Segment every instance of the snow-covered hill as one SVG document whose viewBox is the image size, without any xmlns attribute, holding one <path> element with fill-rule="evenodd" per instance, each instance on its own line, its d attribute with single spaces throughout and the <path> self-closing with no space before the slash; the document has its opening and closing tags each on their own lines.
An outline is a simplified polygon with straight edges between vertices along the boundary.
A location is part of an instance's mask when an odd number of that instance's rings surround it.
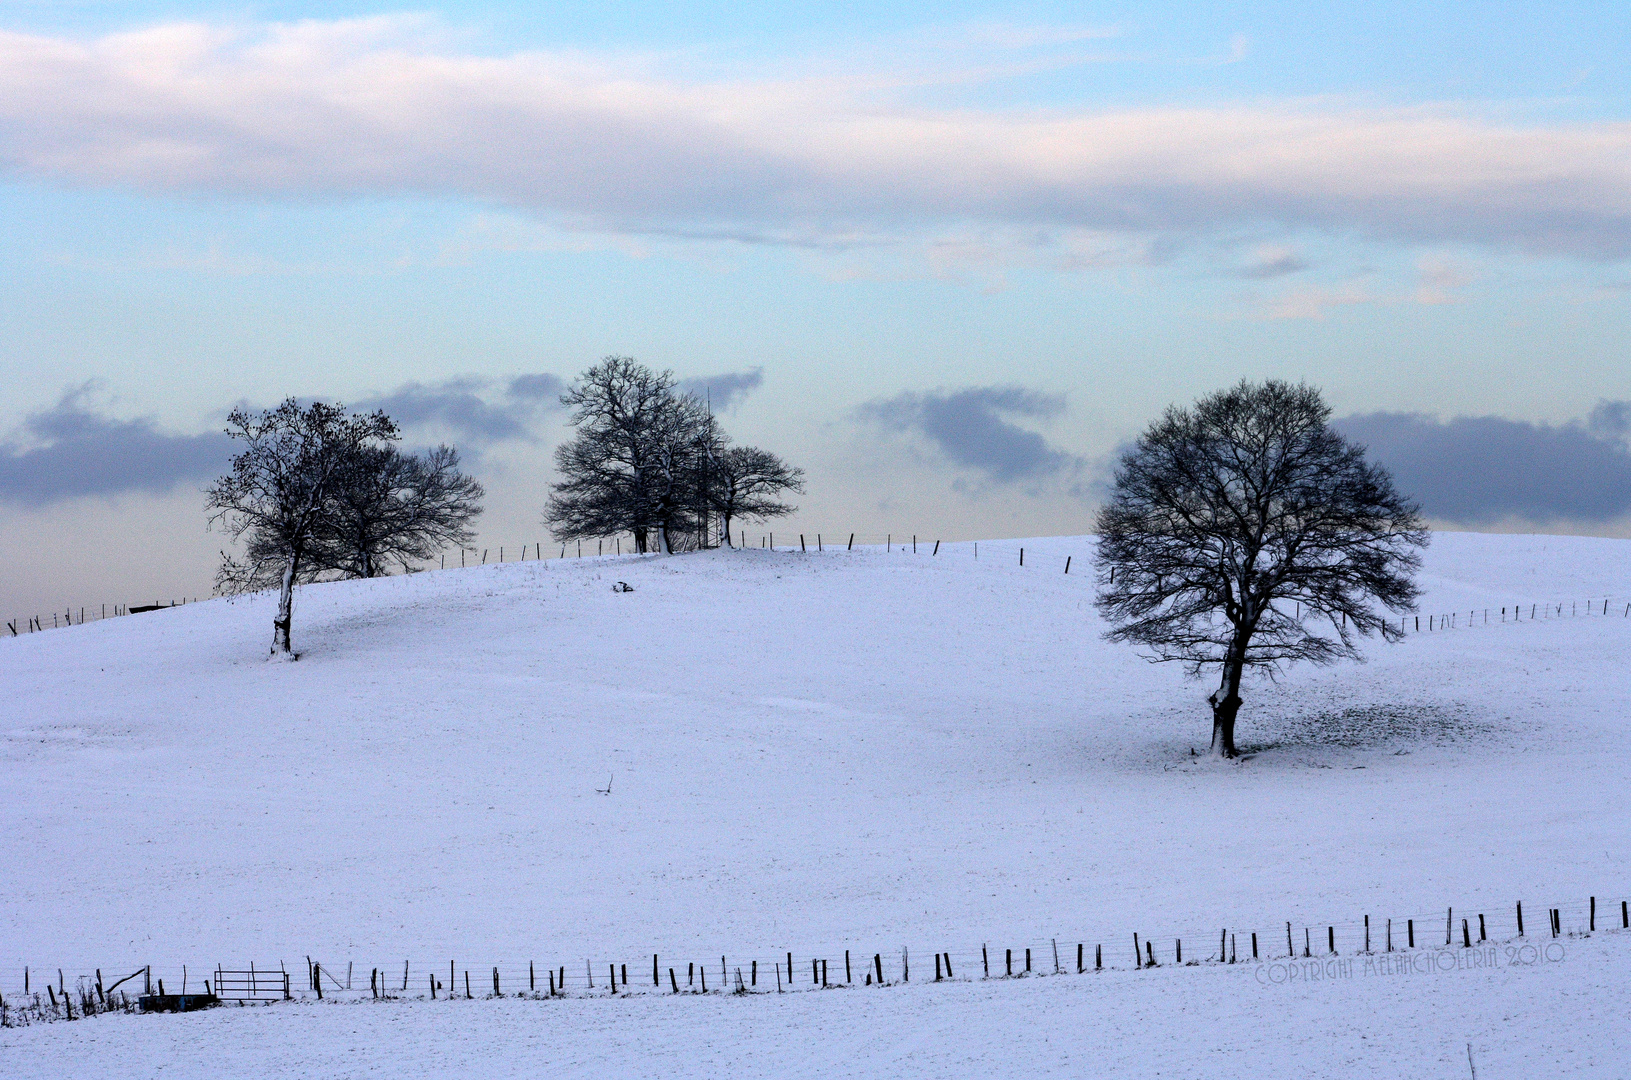
<svg viewBox="0 0 1631 1080">
<path fill-rule="evenodd" d="M 1488 915 L 1490 937 L 1510 935 L 1514 901 L 1532 910 L 1631 892 L 1631 692 L 1630 542 L 1579 538 L 1439 534 L 1428 554 L 1423 630 L 1399 646 L 1369 645 L 1369 664 L 1306 670 L 1249 689 L 1238 736 L 1251 758 L 1231 765 L 1206 760 L 1208 686 L 1100 640 L 1084 537 L 980 543 L 911 551 L 722 551 L 689 556 L 531 562 L 305 588 L 296 599 L 296 664 L 266 663 L 272 600 L 217 601 L 0 641 L 4 797 L 0 802 L 0 994 L 19 992 L 23 970 L 124 971 L 148 962 L 167 977 L 240 962 L 446 968 L 524 978 L 525 965 L 646 964 L 652 952 L 683 961 L 855 955 L 950 952 L 964 974 L 982 946 L 1016 949 L 1103 943 L 1107 964 L 1129 965 L 1132 932 L 1204 957 L 1225 927 L 1283 944 L 1284 926 L 1335 927 L 1342 952 L 1358 948 L 1363 916 L 1442 927 L 1446 907 Z M 1426 633 L 1426 616 L 1453 612 L 1456 629 Z M 1565 607 L 1532 621 L 1530 604 Z"/>
</svg>

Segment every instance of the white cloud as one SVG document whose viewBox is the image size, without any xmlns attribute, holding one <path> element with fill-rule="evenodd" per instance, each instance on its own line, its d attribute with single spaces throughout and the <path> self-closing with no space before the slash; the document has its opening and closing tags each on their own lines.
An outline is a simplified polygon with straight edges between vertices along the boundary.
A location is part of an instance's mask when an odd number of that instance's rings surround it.
<svg viewBox="0 0 1631 1080">
<path fill-rule="evenodd" d="M 1042 47 L 1072 45 L 1087 41 L 1119 38 L 1123 32 L 1118 28 L 1098 26 L 1040 25 L 1021 25 L 1005 23 L 974 23 L 965 25 L 950 33 L 940 35 L 941 43 L 947 46 L 985 46 L 1013 50 L 1024 50 Z"/>
<path fill-rule="evenodd" d="M 1351 283 L 1333 287 L 1306 285 L 1289 289 L 1267 300 L 1261 308 L 1261 317 L 1271 321 L 1302 320 L 1323 320 L 1331 309 L 1378 302 L 1378 298 L 1363 286 Z"/>
<path fill-rule="evenodd" d="M 1246 225 L 1349 232 L 1405 242 L 1511 244 L 1543 252 L 1610 258 L 1631 256 L 1631 123 L 1513 126 L 1446 109 L 1356 109 L 1309 101 L 1192 108 L 1010 110 L 930 108 L 904 103 L 864 72 L 799 81 L 687 79 L 631 57 L 558 52 L 477 55 L 421 19 L 382 18 L 241 27 L 181 23 L 88 40 L 0 33 L 0 170 L 16 179 L 269 198 L 416 194 L 511 205 L 567 227 L 680 236 L 741 236 L 818 246 L 851 236 L 938 236 L 970 228 L 1083 230 L 1101 234 L 1186 236 Z"/>
<path fill-rule="evenodd" d="M 1459 303 L 1462 299 L 1457 292 L 1476 280 L 1471 273 L 1453 261 L 1440 255 L 1424 255 L 1417 261 L 1419 283 L 1414 296 L 1417 303 L 1428 305 L 1439 305 Z"/>
</svg>

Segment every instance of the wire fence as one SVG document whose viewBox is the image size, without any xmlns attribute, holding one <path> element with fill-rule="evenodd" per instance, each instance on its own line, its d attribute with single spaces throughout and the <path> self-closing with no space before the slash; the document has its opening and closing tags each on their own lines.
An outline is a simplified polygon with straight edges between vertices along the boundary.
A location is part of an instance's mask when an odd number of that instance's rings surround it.
<svg viewBox="0 0 1631 1080">
<path fill-rule="evenodd" d="M 754 536 L 740 530 L 731 536 L 734 548 L 815 554 L 863 552 L 963 559 L 1059 574 L 1075 581 L 1097 584 L 1092 551 L 1086 544 L 1080 552 L 1043 551 L 1015 540 L 946 541 L 910 534 L 815 534 L 762 532 Z M 1506 623 L 1543 621 L 1584 616 L 1616 617 L 1631 621 L 1631 600 L 1610 595 L 1550 601 L 1516 601 L 1509 605 L 1461 608 L 1400 616 L 1400 631 L 1426 633 Z M 585 542 L 545 545 L 541 540 L 512 547 L 465 548 L 441 554 L 432 570 L 462 569 L 515 562 L 555 562 L 566 560 L 625 558 L 636 555 L 633 536 L 614 536 L 595 541 L 591 551 Z M 11 637 L 197 602 L 195 597 L 148 605 L 109 605 L 70 607 L 44 615 L 21 616 L 4 624 Z M 1300 606 L 1292 612 L 1300 619 Z"/>
<path fill-rule="evenodd" d="M 12 636 L 98 622 L 108 619 L 197 602 L 198 597 L 141 605 L 104 604 L 93 606 L 68 607 L 48 613 L 20 616 L 5 622 L 5 630 Z"/>
<path fill-rule="evenodd" d="M 202 993 L 240 1001 L 343 998 L 456 1000 L 644 995 L 784 993 L 903 985 L 914 982 L 979 981 L 1139 971 L 1163 967 L 1276 965 L 1266 983 L 1299 967 L 1320 969 L 1330 978 L 1331 963 L 1349 963 L 1345 977 L 1368 974 L 1391 975 L 1516 966 L 1561 960 L 1563 942 L 1605 932 L 1631 932 L 1631 897 L 1590 897 L 1541 908 L 1516 901 L 1495 911 L 1477 907 L 1332 921 L 1296 919 L 1261 927 L 1198 927 L 1151 937 L 1135 925 L 1112 931 L 961 944 L 933 951 L 898 945 L 714 956 L 649 954 L 552 957 L 546 961 L 376 960 L 329 963 L 319 956 L 233 968 L 159 970 L 145 965 L 106 988 L 100 968 L 70 976 L 62 969 L 26 969 L 0 989 L 0 1026 L 71 1018 L 77 1001 L 81 1014 L 135 1008 L 129 997 L 115 997 L 112 990 L 135 979 L 142 995 Z M 243 976 L 258 969 L 261 987 L 247 993 Z"/>
</svg>

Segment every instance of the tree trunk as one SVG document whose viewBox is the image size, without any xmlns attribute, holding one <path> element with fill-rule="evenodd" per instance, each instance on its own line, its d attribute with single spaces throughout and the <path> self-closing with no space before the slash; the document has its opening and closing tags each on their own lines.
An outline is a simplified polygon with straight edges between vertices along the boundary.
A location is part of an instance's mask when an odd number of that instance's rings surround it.
<svg viewBox="0 0 1631 1080">
<path fill-rule="evenodd" d="M 731 523 L 732 519 L 729 514 L 724 514 L 722 520 L 722 538 L 726 547 L 734 547 L 731 537 Z"/>
<path fill-rule="evenodd" d="M 637 553 L 646 553 L 648 546 L 646 529 L 642 527 L 632 530 L 636 546 Z"/>
<path fill-rule="evenodd" d="M 292 656 L 291 640 L 292 606 L 292 593 L 298 568 L 298 555 L 291 554 L 287 560 L 282 578 L 278 607 L 274 622 L 274 640 L 270 654 L 275 658 Z"/>
<path fill-rule="evenodd" d="M 667 522 L 659 523 L 658 530 L 659 546 L 661 553 L 667 554 L 671 555 L 673 553 L 669 538 Z"/>
<path fill-rule="evenodd" d="M 1239 708 L 1242 703 L 1239 693 L 1243 670 L 1243 661 L 1232 656 L 1225 664 L 1222 684 L 1209 700 L 1213 708 L 1214 728 L 1211 749 L 1213 755 L 1226 760 L 1238 757 L 1234 736 L 1235 724 Z"/>
</svg>

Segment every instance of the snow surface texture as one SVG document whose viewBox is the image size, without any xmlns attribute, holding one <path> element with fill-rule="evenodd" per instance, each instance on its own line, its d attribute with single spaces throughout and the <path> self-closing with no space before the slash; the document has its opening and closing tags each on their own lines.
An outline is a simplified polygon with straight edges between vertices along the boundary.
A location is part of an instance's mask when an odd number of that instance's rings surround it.
<svg viewBox="0 0 1631 1080">
<path fill-rule="evenodd" d="M 1179 1075 L 1342 1074 L 1376 1061 L 1386 1071 L 1459 1076 L 1452 1051 L 1480 1038 L 1509 1075 L 1631 1070 L 1604 1010 L 1631 983 L 1619 934 L 1571 945 L 1567 963 L 1511 971 L 1266 989 L 1241 968 L 1171 969 L 1177 938 L 1191 960 L 1216 956 L 1220 928 L 1283 958 L 1285 923 L 1351 956 L 1370 914 L 1374 942 L 1414 918 L 1419 944 L 1442 944 L 1446 916 L 1486 914 L 1490 938 L 1509 938 L 1518 899 L 1533 938 L 1557 905 L 1575 930 L 1592 895 L 1615 924 L 1627 884 L 1627 698 L 1631 624 L 1602 598 L 1626 599 L 1631 543 L 1606 539 L 1439 534 L 1428 554 L 1423 614 L 1458 612 L 1457 629 L 1369 645 L 1370 664 L 1300 669 L 1248 689 L 1238 734 L 1248 760 L 1211 762 L 1205 685 L 1100 640 L 1083 537 L 949 545 L 917 552 L 719 552 L 680 557 L 533 562 L 305 588 L 296 600 L 296 664 L 265 663 L 273 600 L 214 601 L 0 642 L 4 929 L 0 937 L 0 994 L 19 993 L 23 972 L 122 975 L 145 963 L 167 981 L 223 966 L 288 964 L 302 986 L 307 955 L 365 986 L 370 968 L 457 971 L 487 991 L 496 965 L 509 993 L 537 969 L 566 965 L 574 993 L 616 961 L 649 993 L 650 960 L 762 968 L 794 952 L 794 976 L 807 984 L 809 958 L 884 955 L 890 980 L 910 946 L 914 982 L 931 977 L 935 950 L 950 951 L 959 978 L 975 974 L 980 950 L 1032 949 L 1038 971 L 1103 943 L 1106 976 L 749 1000 L 298 1006 L 180 1018 L 108 1018 L 4 1032 L 5 1063 L 94 1076 L 125 1054 L 174 1061 L 181 1076 L 214 1044 L 268 1064 L 377 1052 L 402 1064 L 511 1059 L 513 1076 L 549 1059 L 582 1076 L 638 1055 L 690 1075 L 751 1050 L 797 1075 L 878 1065 L 886 1074 L 1041 1071 Z M 1153 941 L 1163 972 L 1130 973 L 1133 932 Z M 1522 603 L 1524 621 L 1466 625 L 1466 612 Z M 1287 1041 L 1271 1048 L 1245 1028 L 1267 1020 Z M 1527 1025 L 1552 1010 L 1571 1010 L 1566 1030 Z M 1530 603 L 1565 609 L 1530 622 Z"/>
</svg>

